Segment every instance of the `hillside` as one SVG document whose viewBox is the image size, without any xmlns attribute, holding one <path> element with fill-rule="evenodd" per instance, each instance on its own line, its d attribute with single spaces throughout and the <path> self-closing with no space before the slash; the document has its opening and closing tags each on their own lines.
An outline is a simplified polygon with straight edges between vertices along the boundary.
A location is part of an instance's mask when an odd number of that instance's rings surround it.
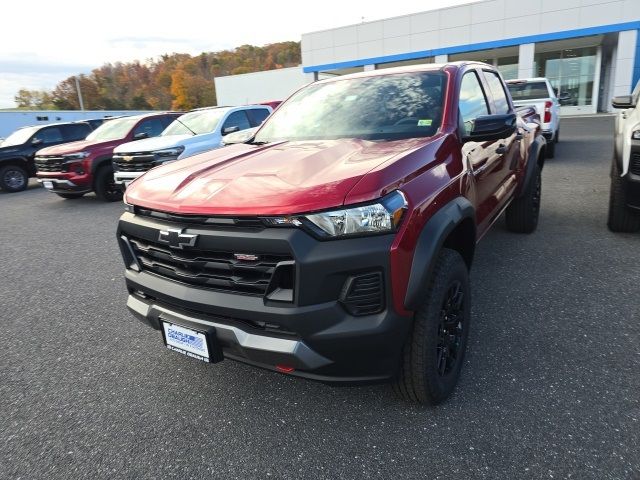
<svg viewBox="0 0 640 480">
<path fill-rule="evenodd" d="M 88 75 L 80 75 L 79 78 L 85 109 L 127 109 L 184 110 L 216 104 L 214 77 L 295 66 L 301 64 L 300 42 L 280 42 L 261 47 L 244 45 L 233 50 L 203 53 L 197 56 L 175 53 L 142 63 L 138 61 L 123 63 L 107 64 L 95 69 Z M 79 108 L 75 82 L 76 77 L 72 76 L 62 81 L 51 91 L 20 90 L 15 97 L 18 108 L 71 110 Z"/>
</svg>

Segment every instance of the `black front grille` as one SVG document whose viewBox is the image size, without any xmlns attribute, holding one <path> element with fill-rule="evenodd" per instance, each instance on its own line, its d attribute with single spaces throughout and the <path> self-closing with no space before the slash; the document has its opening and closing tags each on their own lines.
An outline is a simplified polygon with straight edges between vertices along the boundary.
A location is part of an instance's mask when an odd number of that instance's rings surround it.
<svg viewBox="0 0 640 480">
<path fill-rule="evenodd" d="M 160 219 L 164 221 L 173 222 L 182 224 L 186 223 L 188 224 L 205 225 L 213 227 L 217 227 L 227 229 L 231 228 L 235 229 L 239 228 L 253 230 L 260 230 L 265 228 L 265 224 L 258 217 L 217 217 L 193 215 L 185 215 L 162 212 L 135 206 L 135 213 L 138 215 Z"/>
<path fill-rule="evenodd" d="M 640 175 L 640 155 L 639 153 L 635 153 L 631 155 L 630 170 L 630 172 L 635 175 Z"/>
<path fill-rule="evenodd" d="M 350 314 L 357 316 L 369 315 L 381 312 L 384 308 L 384 294 L 383 277 L 381 272 L 372 272 L 349 277 L 345 283 L 340 298 L 341 302 Z"/>
<path fill-rule="evenodd" d="M 154 167 L 155 165 L 155 156 L 149 152 L 143 152 L 145 153 L 122 154 L 113 156 L 113 163 L 114 171 L 129 172 L 145 172 Z"/>
<path fill-rule="evenodd" d="M 168 246 L 131 237 L 128 238 L 134 253 L 143 271 L 151 273 L 195 286 L 225 291 L 256 295 L 264 295 L 270 282 L 278 263 L 292 260 L 290 256 L 285 254 L 263 254 L 251 252 L 251 254 L 257 256 L 256 260 L 247 259 L 241 260 L 236 258 L 234 252 L 201 250 L 192 248 L 181 250 L 172 249 Z"/>
<path fill-rule="evenodd" d="M 39 156 L 35 158 L 36 170 L 42 172 L 57 172 L 62 171 L 64 161 L 63 157 L 59 156 Z"/>
</svg>

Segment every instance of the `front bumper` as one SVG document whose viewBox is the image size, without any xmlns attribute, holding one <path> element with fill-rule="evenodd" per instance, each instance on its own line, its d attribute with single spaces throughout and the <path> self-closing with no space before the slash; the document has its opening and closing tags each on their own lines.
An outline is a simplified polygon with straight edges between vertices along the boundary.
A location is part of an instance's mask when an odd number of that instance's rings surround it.
<svg viewBox="0 0 640 480">
<path fill-rule="evenodd" d="M 79 185 L 70 180 L 51 177 L 46 177 L 38 175 L 37 182 L 42 184 L 45 189 L 55 193 L 87 193 L 93 190 L 89 187 Z"/>
<path fill-rule="evenodd" d="M 293 297 L 287 301 L 276 301 L 267 295 L 244 294 L 196 286 L 157 274 L 144 267 L 126 269 L 125 278 L 129 293 L 128 306 L 133 315 L 159 331 L 163 320 L 197 330 L 213 330 L 225 357 L 274 370 L 277 365 L 285 364 L 295 368 L 292 375 L 328 382 L 352 383 L 384 381 L 393 377 L 399 367 L 402 349 L 413 319 L 396 313 L 392 306 L 389 272 L 389 252 L 395 236 L 389 235 L 322 242 L 295 228 L 265 228 L 261 230 L 203 228 L 198 226 L 180 225 L 184 233 L 199 235 L 197 247 L 246 253 L 255 252 L 275 252 L 290 253 L 295 263 L 295 280 Z M 372 314 L 354 314 L 344 304 L 344 292 L 351 279 L 369 272 L 379 272 L 383 287 L 383 308 Z M 156 239 L 160 230 L 175 227 L 175 223 L 125 213 L 119 223 L 118 238 L 126 264 L 131 267 L 132 250 L 128 238 Z M 183 257 L 187 253 L 176 250 Z"/>
</svg>

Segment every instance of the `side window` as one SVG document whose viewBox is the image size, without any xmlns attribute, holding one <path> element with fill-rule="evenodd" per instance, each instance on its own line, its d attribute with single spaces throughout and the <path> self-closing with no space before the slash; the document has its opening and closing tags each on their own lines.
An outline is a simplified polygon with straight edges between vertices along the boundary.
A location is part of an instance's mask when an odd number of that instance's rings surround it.
<svg viewBox="0 0 640 480">
<path fill-rule="evenodd" d="M 262 108 L 258 108 L 254 109 L 250 109 L 246 111 L 250 121 L 251 125 L 254 127 L 261 125 L 264 120 L 268 117 L 270 113 L 268 109 Z"/>
<path fill-rule="evenodd" d="M 86 124 L 72 124 L 63 126 L 63 133 L 65 141 L 75 141 L 84 139 L 91 131 L 91 127 Z"/>
<path fill-rule="evenodd" d="M 43 144 L 47 144 L 59 142 L 63 142 L 63 137 L 61 131 L 59 127 L 49 127 L 41 130 L 35 134 L 32 140 L 41 140 Z"/>
<path fill-rule="evenodd" d="M 230 114 L 225 121 L 222 127 L 222 133 L 225 134 L 225 129 L 233 127 L 238 127 L 238 130 L 242 130 L 246 129 L 251 128 L 248 118 L 244 111 L 235 111 Z"/>
<path fill-rule="evenodd" d="M 484 75 L 492 95 L 497 114 L 505 114 L 509 112 L 509 104 L 502 82 L 496 73 L 491 71 L 484 71 Z"/>
<path fill-rule="evenodd" d="M 161 121 L 164 127 L 165 128 L 169 126 L 178 116 L 164 116 L 166 117 L 161 117 Z"/>
<path fill-rule="evenodd" d="M 151 119 L 144 120 L 134 129 L 133 134 L 134 138 L 141 133 L 145 133 L 147 137 L 154 137 L 160 135 L 165 127 L 163 123 L 160 118 L 149 118 Z"/>
<path fill-rule="evenodd" d="M 489 110 L 487 104 L 485 96 L 476 73 L 474 72 L 467 72 L 462 79 L 460 90 L 459 107 L 461 122 L 464 129 L 464 133 L 468 134 L 472 131 L 475 119 L 480 116 L 489 114 Z"/>
</svg>

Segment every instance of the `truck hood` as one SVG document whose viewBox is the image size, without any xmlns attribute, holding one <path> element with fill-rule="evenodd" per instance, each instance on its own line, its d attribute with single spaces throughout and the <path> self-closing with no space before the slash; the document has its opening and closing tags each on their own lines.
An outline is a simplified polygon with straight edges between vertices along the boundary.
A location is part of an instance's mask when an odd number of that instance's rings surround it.
<svg viewBox="0 0 640 480">
<path fill-rule="evenodd" d="M 170 148 L 189 143 L 191 139 L 202 137 L 203 135 L 194 136 L 187 134 L 181 135 L 170 135 L 148 138 L 125 143 L 118 146 L 114 151 L 114 153 L 122 153 L 145 152 L 153 151 L 161 149 Z"/>
<path fill-rule="evenodd" d="M 58 145 L 44 148 L 38 151 L 36 155 L 61 155 L 83 151 L 92 151 L 100 150 L 111 147 L 112 148 L 122 142 L 122 139 L 116 139 L 118 140 L 100 141 L 82 140 Z"/>
<path fill-rule="evenodd" d="M 429 143 L 431 139 L 423 138 L 388 142 L 378 142 L 350 139 L 311 141 L 281 142 L 261 146 L 241 144 L 228 146 L 155 168 L 128 186 L 125 199 L 128 203 L 156 210 L 186 214 L 217 215 L 282 215 L 314 211 L 341 206 L 349 192 L 363 176 L 379 165 Z"/>
</svg>

